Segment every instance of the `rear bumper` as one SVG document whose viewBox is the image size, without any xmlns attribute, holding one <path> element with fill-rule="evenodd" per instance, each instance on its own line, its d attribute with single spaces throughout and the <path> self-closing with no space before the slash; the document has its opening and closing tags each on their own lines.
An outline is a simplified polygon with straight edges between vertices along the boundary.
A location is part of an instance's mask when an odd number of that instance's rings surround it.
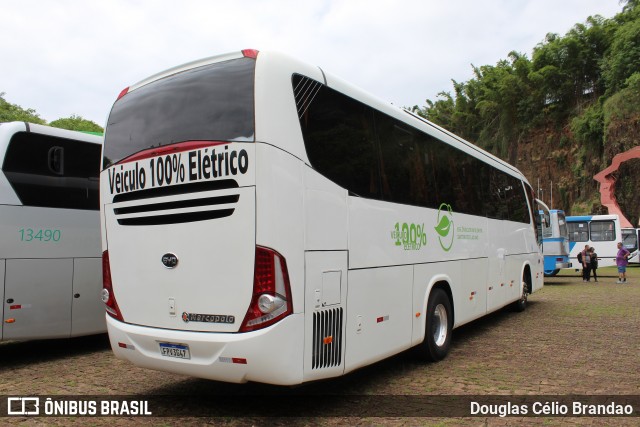
<svg viewBox="0 0 640 427">
<path fill-rule="evenodd" d="M 120 322 L 107 315 L 107 327 L 112 349 L 117 358 L 127 360 L 140 367 L 182 374 L 190 376 L 228 382 L 239 383 L 253 381 L 281 385 L 289 385 L 300 384 L 303 379 L 303 342 L 304 318 L 303 314 L 292 314 L 276 324 L 262 330 L 245 333 L 211 333 L 179 331 L 132 325 Z M 159 342 L 175 343 L 189 346 L 190 359 L 180 359 L 160 355 Z"/>
<path fill-rule="evenodd" d="M 545 274 L 555 270 L 567 268 L 570 268 L 572 264 L 568 256 L 545 255 L 544 260 L 544 264 Z"/>
</svg>

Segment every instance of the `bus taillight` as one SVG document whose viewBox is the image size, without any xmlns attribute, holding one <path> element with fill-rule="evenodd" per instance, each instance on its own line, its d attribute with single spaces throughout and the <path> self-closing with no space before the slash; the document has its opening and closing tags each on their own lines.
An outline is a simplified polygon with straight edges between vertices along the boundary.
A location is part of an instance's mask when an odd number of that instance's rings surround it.
<svg viewBox="0 0 640 427">
<path fill-rule="evenodd" d="M 121 91 L 116 100 L 116 101 L 120 99 L 128 93 L 129 89 L 129 87 L 127 87 Z"/>
<path fill-rule="evenodd" d="M 288 272 L 285 259 L 277 252 L 268 248 L 256 247 L 253 292 L 251 303 L 239 332 L 245 332 L 263 328 L 275 323 L 293 312 Z"/>
<path fill-rule="evenodd" d="M 103 290 L 102 288 L 101 298 L 105 306 L 107 313 L 112 317 L 120 321 L 124 322 L 123 318 L 114 295 L 111 277 L 109 256 L 108 251 L 104 251 L 102 255 Z"/>
<path fill-rule="evenodd" d="M 243 49 L 242 52 L 243 56 L 249 58 L 257 59 L 257 58 L 259 51 L 255 49 Z"/>
</svg>

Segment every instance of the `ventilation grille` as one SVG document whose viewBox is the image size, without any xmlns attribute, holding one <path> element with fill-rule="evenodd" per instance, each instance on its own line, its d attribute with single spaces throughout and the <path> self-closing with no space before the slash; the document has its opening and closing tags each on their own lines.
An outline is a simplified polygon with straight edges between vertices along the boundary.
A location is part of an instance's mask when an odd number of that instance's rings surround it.
<svg viewBox="0 0 640 427">
<path fill-rule="evenodd" d="M 312 360 L 312 369 L 326 368 L 341 365 L 342 341 L 343 308 L 336 308 L 313 313 L 313 337 Z"/>
<path fill-rule="evenodd" d="M 157 188 L 130 193 L 119 194 L 113 198 L 116 206 L 113 210 L 117 218 L 118 224 L 126 226 L 141 226 L 175 224 L 202 221 L 227 217 L 233 214 L 240 196 L 236 194 L 209 197 L 187 198 L 190 194 L 195 194 L 215 190 L 221 190 L 238 188 L 237 184 L 233 179 L 214 182 L 202 182 L 194 184 L 185 184 L 162 188 Z M 152 202 L 144 205 L 122 206 L 121 202 L 177 195 L 177 193 L 186 197 L 181 200 L 166 202 Z M 197 211 L 177 211 L 196 207 Z"/>
<path fill-rule="evenodd" d="M 296 75 L 294 78 L 294 93 L 297 109 L 299 119 L 301 119 L 311 104 L 313 100 L 321 88 L 323 84 L 309 78 Z"/>
</svg>

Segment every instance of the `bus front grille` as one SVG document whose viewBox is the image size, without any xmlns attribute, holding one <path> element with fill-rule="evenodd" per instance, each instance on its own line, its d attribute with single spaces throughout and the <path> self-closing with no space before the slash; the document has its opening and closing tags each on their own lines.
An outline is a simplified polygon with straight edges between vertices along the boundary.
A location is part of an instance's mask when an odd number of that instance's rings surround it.
<svg viewBox="0 0 640 427">
<path fill-rule="evenodd" d="M 313 313 L 313 330 L 312 369 L 317 369 L 337 366 L 341 364 L 342 357 L 342 338 L 343 308 L 336 308 Z"/>
</svg>

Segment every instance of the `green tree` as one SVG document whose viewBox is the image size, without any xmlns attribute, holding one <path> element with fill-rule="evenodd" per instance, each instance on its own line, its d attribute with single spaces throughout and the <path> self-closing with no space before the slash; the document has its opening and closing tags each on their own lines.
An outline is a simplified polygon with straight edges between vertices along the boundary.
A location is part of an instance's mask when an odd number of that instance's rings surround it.
<svg viewBox="0 0 640 427">
<path fill-rule="evenodd" d="M 600 65 L 602 58 L 609 48 L 614 27 L 612 23 L 599 15 L 587 18 L 586 24 L 576 24 L 564 37 L 551 33 L 546 35 L 545 42 L 537 45 L 533 51 L 532 80 L 540 81 L 543 98 L 547 113 L 552 113 L 552 117 L 561 120 L 571 113 L 573 107 L 604 94 L 605 86 Z"/>
<path fill-rule="evenodd" d="M 24 109 L 17 105 L 10 103 L 4 99 L 5 93 L 0 91 L 0 122 L 23 121 L 38 124 L 46 124 L 46 121 L 40 118 L 34 109 Z"/>
<path fill-rule="evenodd" d="M 70 130 L 90 132 L 99 133 L 103 133 L 104 129 L 92 121 L 85 119 L 78 115 L 72 115 L 68 118 L 61 118 L 51 122 L 49 125 L 53 127 Z"/>
<path fill-rule="evenodd" d="M 627 22 L 617 29 L 609 54 L 603 60 L 604 75 L 607 85 L 608 93 L 613 94 L 621 89 L 628 78 L 639 69 L 640 63 L 640 8 L 635 8 L 639 13 L 629 12 L 637 16 L 634 20 Z"/>
</svg>

